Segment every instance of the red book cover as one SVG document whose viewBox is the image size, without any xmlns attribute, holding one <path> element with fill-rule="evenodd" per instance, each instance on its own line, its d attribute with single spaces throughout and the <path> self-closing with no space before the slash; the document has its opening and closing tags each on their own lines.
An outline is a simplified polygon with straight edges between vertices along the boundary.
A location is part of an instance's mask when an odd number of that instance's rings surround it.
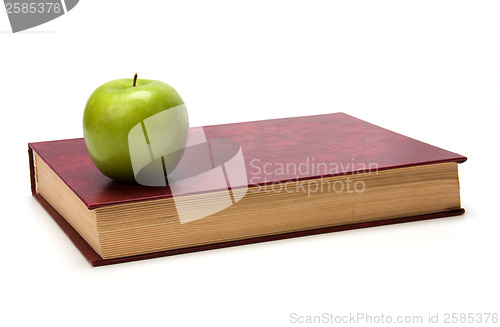
<svg viewBox="0 0 500 327">
<path fill-rule="evenodd" d="M 295 180 L 302 180 L 346 174 L 353 174 L 373 169 L 369 164 L 376 163 L 376 169 L 381 170 L 445 162 L 464 162 L 467 158 L 458 154 L 427 144 L 342 113 L 328 114 L 191 128 L 186 152 L 174 174 L 176 178 L 187 180 L 197 174 L 196 187 L 172 187 L 154 187 L 119 183 L 111 180 L 97 170 L 90 158 L 83 139 L 75 139 L 33 143 L 29 144 L 32 193 L 46 209 L 90 262 L 94 266 L 242 244 L 342 230 L 463 214 L 463 209 L 423 216 L 409 217 L 290 233 L 222 243 L 123 258 L 103 260 L 41 196 L 36 193 L 32 151 L 36 152 L 82 201 L 89 210 L 115 204 L 165 198 L 197 192 L 212 192 L 228 186 L 234 189 Z M 210 169 L 202 158 L 205 149 L 209 149 L 212 168 L 218 166 L 240 154 L 244 169 L 235 171 L 226 185 L 221 185 L 204 172 Z M 280 169 L 284 164 L 307 168 L 292 171 Z M 318 163 L 331 163 L 328 168 Z"/>
</svg>

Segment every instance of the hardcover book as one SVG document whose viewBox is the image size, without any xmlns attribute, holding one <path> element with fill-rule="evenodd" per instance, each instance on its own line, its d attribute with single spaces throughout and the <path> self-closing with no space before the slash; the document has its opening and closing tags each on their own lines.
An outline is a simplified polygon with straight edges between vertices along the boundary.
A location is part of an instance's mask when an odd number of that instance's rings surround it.
<svg viewBox="0 0 500 327">
<path fill-rule="evenodd" d="M 97 266 L 307 235 L 464 214 L 460 204 L 458 164 L 465 161 L 466 157 L 413 139 L 342 113 L 329 114 L 190 128 L 187 148 L 177 168 L 167 176 L 154 167 L 162 155 L 152 155 L 150 163 L 144 163 L 146 173 L 137 177 L 139 184 L 118 183 L 104 176 L 94 165 L 88 153 L 83 139 L 75 139 L 29 143 L 29 154 L 32 194 L 47 211 L 91 264 Z M 149 140 L 148 147 L 162 140 Z"/>
</svg>

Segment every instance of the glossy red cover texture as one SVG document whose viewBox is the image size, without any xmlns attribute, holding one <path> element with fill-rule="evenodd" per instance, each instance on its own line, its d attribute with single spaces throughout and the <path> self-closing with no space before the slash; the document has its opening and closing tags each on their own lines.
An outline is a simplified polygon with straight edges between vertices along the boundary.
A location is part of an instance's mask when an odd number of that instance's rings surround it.
<svg viewBox="0 0 500 327">
<path fill-rule="evenodd" d="M 343 113 L 330 114 L 239 123 L 192 128 L 190 132 L 190 137 L 203 132 L 208 143 L 218 139 L 230 140 L 233 145 L 227 146 L 228 158 L 235 151 L 234 144 L 241 148 L 246 167 L 248 186 L 291 180 L 301 180 L 341 174 L 349 174 L 375 167 L 379 170 L 434 163 L 453 161 L 459 163 L 465 161 L 466 157 L 413 139 L 366 122 Z M 148 200 L 171 197 L 172 193 L 169 187 L 151 187 L 114 182 L 99 172 L 90 159 L 83 138 L 44 142 L 30 143 L 29 147 L 41 156 L 44 160 L 90 209 L 113 204 Z M 187 167 L 198 162 L 195 151 L 189 151 L 179 166 Z M 209 180 L 203 180 L 203 188 L 205 192 L 213 191 L 219 189 Z M 278 168 L 285 165 L 308 168 L 294 171 L 290 169 L 280 170 Z M 315 170 L 314 167 L 328 168 Z M 244 186 L 231 184 L 232 187 Z"/>
</svg>

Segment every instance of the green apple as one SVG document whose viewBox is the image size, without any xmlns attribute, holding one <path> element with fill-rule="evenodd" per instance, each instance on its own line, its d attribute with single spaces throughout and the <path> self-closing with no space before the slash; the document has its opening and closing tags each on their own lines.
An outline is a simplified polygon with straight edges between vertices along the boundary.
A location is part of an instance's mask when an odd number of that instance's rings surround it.
<svg viewBox="0 0 500 327">
<path fill-rule="evenodd" d="M 103 174 L 116 181 L 131 183 L 135 182 L 142 184 L 138 179 L 138 175 L 143 168 L 153 162 L 159 162 L 163 167 L 162 177 L 173 171 L 180 161 L 187 143 L 189 125 L 187 111 L 182 99 L 175 89 L 163 82 L 143 79 L 137 79 L 137 73 L 134 78 L 113 80 L 102 85 L 95 90 L 88 99 L 85 109 L 83 120 L 84 140 L 91 158 L 95 165 Z M 165 179 L 157 185 L 164 185 Z"/>
</svg>

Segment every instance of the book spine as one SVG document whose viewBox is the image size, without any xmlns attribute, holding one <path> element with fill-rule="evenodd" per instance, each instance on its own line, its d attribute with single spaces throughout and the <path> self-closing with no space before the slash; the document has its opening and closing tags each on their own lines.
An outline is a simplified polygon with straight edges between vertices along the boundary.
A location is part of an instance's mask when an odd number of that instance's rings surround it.
<svg viewBox="0 0 500 327">
<path fill-rule="evenodd" d="M 31 191 L 33 196 L 37 195 L 36 194 L 36 175 L 34 163 L 34 158 L 33 151 L 32 147 L 28 144 L 28 148 L 29 162 L 30 175 Z"/>
</svg>

